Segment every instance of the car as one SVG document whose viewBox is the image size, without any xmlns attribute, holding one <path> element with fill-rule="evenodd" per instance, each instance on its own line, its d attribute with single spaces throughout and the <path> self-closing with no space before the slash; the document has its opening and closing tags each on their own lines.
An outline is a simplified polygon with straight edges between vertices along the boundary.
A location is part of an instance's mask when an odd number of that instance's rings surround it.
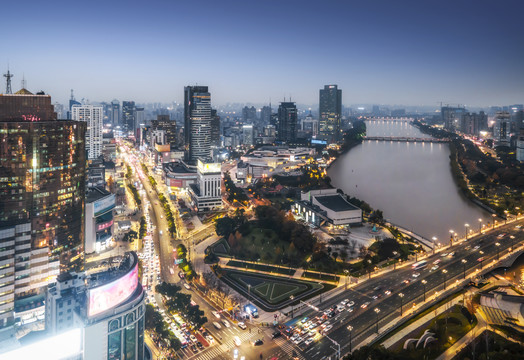
<svg viewBox="0 0 524 360">
<path fill-rule="evenodd" d="M 333 325 L 329 325 L 325 327 L 323 331 L 326 332 L 332 329 L 333 327 Z"/>
<path fill-rule="evenodd" d="M 354 308 L 352 307 L 350 307 L 346 310 L 350 313 L 354 311 Z"/>
<path fill-rule="evenodd" d="M 312 338 L 308 338 L 305 342 L 305 344 L 306 346 L 312 343 L 313 341 L 314 343 L 314 339 Z"/>
<path fill-rule="evenodd" d="M 478 262 L 482 262 L 484 259 L 484 257 L 481 257 L 477 259 Z"/>
<path fill-rule="evenodd" d="M 477 250 L 481 247 L 479 246 L 478 245 L 474 247 L 474 250 Z"/>
<path fill-rule="evenodd" d="M 391 294 L 391 290 L 386 290 L 385 293 L 385 295 L 390 295 Z"/>
<path fill-rule="evenodd" d="M 217 322 L 213 322 L 213 326 L 214 325 L 216 329 L 220 330 L 222 328 L 220 324 Z"/>
<path fill-rule="evenodd" d="M 308 317 L 304 317 L 301 321 L 302 324 L 306 323 L 308 319 Z"/>
<path fill-rule="evenodd" d="M 447 255 L 450 257 L 453 257 L 455 254 L 455 252 L 451 252 Z"/>
<path fill-rule="evenodd" d="M 471 246 L 469 245 L 464 248 L 466 250 L 470 250 L 471 248 Z"/>
<path fill-rule="evenodd" d="M 202 343 L 198 341 L 197 344 L 196 344 L 199 349 L 203 349 L 203 347 Z"/>
<path fill-rule="evenodd" d="M 445 257 L 449 254 L 447 253 L 443 253 L 442 252 L 441 257 Z"/>
<path fill-rule="evenodd" d="M 342 306 L 338 306 L 340 307 L 337 307 L 337 310 L 339 313 L 344 311 L 345 309 L 346 308 Z"/>
<path fill-rule="evenodd" d="M 194 353 L 198 352 L 197 348 L 195 344 L 194 344 L 192 345 L 191 345 L 190 349 L 191 347 L 191 349 Z"/>
<path fill-rule="evenodd" d="M 246 323 L 240 322 L 236 325 L 238 325 L 238 327 L 244 330 L 248 327 L 244 324 Z"/>
<path fill-rule="evenodd" d="M 256 346 L 258 346 L 263 345 L 263 341 L 262 339 L 258 339 L 254 341 L 253 340 L 253 345 Z"/>
<path fill-rule="evenodd" d="M 298 334 L 293 334 L 290 339 L 291 341 L 295 341 L 299 336 Z"/>
<path fill-rule="evenodd" d="M 296 344 L 298 344 L 303 341 L 303 338 L 301 337 L 297 337 L 293 342 Z"/>
<path fill-rule="evenodd" d="M 307 335 L 309 337 L 314 337 L 316 335 L 316 331 L 312 330 L 308 332 Z"/>
<path fill-rule="evenodd" d="M 377 286 L 372 290 L 376 291 L 380 291 L 381 289 L 381 287 L 380 286 Z"/>
<path fill-rule="evenodd" d="M 238 358 L 238 349 L 235 348 L 233 352 L 233 358 L 236 359 Z"/>
<path fill-rule="evenodd" d="M 502 238 L 507 234 L 505 233 L 501 233 L 503 234 L 500 234 L 496 237 L 500 239 Z"/>
<path fill-rule="evenodd" d="M 438 269 L 440 267 L 438 265 L 434 265 L 431 269 L 431 271 L 434 271 Z"/>
<path fill-rule="evenodd" d="M 221 316 L 220 315 L 217 311 L 212 311 L 212 314 L 218 319 L 220 319 Z"/>
<path fill-rule="evenodd" d="M 354 301 L 350 301 L 347 303 L 347 307 L 351 307 L 355 305 L 355 302 Z"/>
<path fill-rule="evenodd" d="M 183 286 L 188 290 L 189 290 L 192 288 L 188 285 L 190 284 L 184 283 Z"/>
<path fill-rule="evenodd" d="M 210 335 L 208 335 L 205 337 L 206 339 L 209 343 L 213 343 L 214 342 L 214 338 Z"/>
<path fill-rule="evenodd" d="M 345 300 L 341 301 L 340 305 L 342 306 L 346 306 L 349 301 L 349 299 L 343 299 Z"/>
<path fill-rule="evenodd" d="M 362 304 L 361 307 L 362 308 L 364 309 L 367 308 L 370 303 L 371 302 L 366 302 Z"/>
<path fill-rule="evenodd" d="M 195 336 L 191 334 L 190 336 L 190 340 L 195 343 L 198 341 L 196 337 Z"/>
<path fill-rule="evenodd" d="M 275 331 L 276 332 L 273 332 L 271 337 L 273 338 L 271 339 L 274 339 L 281 336 L 281 332 L 279 331 Z"/>
<path fill-rule="evenodd" d="M 223 319 L 222 322 L 226 328 L 229 328 L 230 327 L 230 323 L 225 319 Z"/>
<path fill-rule="evenodd" d="M 409 279 L 407 279 L 403 281 L 404 284 L 408 284 L 412 281 Z"/>
<path fill-rule="evenodd" d="M 329 321 L 324 323 L 321 325 L 321 328 L 323 329 L 331 324 L 330 323 Z"/>
<path fill-rule="evenodd" d="M 239 337 L 238 336 L 234 336 L 234 342 L 236 346 L 240 346 L 241 345 L 241 341 Z"/>
<path fill-rule="evenodd" d="M 372 298 L 373 300 L 377 300 L 378 298 L 378 296 L 377 295 L 373 295 Z"/>
<path fill-rule="evenodd" d="M 433 262 L 434 265 L 438 265 L 441 261 L 441 259 L 438 259 Z"/>
<path fill-rule="evenodd" d="M 416 278 L 420 276 L 420 275 L 421 274 L 416 272 L 412 274 L 412 277 Z"/>
</svg>

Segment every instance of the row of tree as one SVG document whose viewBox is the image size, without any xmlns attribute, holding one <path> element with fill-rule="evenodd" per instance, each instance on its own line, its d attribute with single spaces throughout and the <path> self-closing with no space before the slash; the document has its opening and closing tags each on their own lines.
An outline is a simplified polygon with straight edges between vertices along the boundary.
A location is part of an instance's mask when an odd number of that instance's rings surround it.
<svg viewBox="0 0 524 360">
<path fill-rule="evenodd" d="M 131 183 L 127 185 L 129 190 L 130 190 L 132 194 L 136 204 L 139 206 L 141 205 L 141 201 L 140 197 L 136 188 L 133 184 L 131 184 Z"/>
<path fill-rule="evenodd" d="M 155 287 L 156 292 L 160 293 L 164 298 L 164 303 L 169 312 L 182 314 L 183 317 L 190 323 L 193 328 L 197 329 L 204 325 L 209 320 L 204 316 L 204 311 L 200 310 L 199 305 L 191 305 L 191 295 L 182 293 L 180 287 L 176 285 L 163 282 Z"/>
<path fill-rule="evenodd" d="M 155 309 L 153 305 L 147 303 L 146 307 L 145 320 L 145 329 L 153 333 L 153 339 L 163 344 L 163 346 L 171 349 L 175 351 L 179 350 L 181 347 L 181 342 L 170 329 L 168 325 L 164 320 L 162 315 Z"/>
</svg>

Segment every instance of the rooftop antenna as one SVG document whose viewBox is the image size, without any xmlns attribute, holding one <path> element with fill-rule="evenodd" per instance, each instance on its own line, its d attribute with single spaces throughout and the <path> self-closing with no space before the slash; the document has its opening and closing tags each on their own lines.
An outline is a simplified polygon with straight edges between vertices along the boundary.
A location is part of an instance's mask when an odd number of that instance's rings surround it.
<svg viewBox="0 0 524 360">
<path fill-rule="evenodd" d="M 11 78 L 15 76 L 14 75 L 10 73 L 9 68 L 8 66 L 8 70 L 7 73 L 3 75 L 6 79 L 6 94 L 12 94 L 11 82 Z"/>
<path fill-rule="evenodd" d="M 23 74 L 23 78 L 21 82 L 21 88 L 24 89 L 26 88 L 26 85 L 25 74 Z"/>
<path fill-rule="evenodd" d="M 75 100 L 73 92 L 73 89 L 71 89 L 71 100 Z"/>
</svg>

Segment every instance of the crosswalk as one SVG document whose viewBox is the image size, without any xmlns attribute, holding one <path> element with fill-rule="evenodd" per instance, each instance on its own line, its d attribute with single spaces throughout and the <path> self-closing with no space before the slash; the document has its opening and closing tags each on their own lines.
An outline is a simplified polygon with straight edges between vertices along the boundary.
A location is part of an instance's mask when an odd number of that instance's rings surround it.
<svg viewBox="0 0 524 360">
<path fill-rule="evenodd" d="M 273 340 L 287 355 L 290 359 L 291 358 L 295 355 L 295 357 L 301 359 L 301 360 L 305 360 L 305 359 L 300 353 L 296 347 L 288 340 L 282 337 L 280 337 Z"/>
</svg>

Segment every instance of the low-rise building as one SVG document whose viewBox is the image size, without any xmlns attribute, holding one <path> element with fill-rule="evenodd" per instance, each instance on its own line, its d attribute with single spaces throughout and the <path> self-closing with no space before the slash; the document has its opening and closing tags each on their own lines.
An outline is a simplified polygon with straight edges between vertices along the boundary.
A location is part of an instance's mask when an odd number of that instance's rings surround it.
<svg viewBox="0 0 524 360">
<path fill-rule="evenodd" d="M 351 225 L 360 224 L 362 221 L 362 210 L 354 205 L 348 202 L 345 196 L 339 193 L 337 189 L 321 189 L 319 190 L 312 190 L 301 194 L 301 207 L 297 208 L 297 204 L 295 207 L 300 213 L 314 213 L 318 216 L 325 219 L 330 223 L 336 226 L 343 225 Z"/>
</svg>

